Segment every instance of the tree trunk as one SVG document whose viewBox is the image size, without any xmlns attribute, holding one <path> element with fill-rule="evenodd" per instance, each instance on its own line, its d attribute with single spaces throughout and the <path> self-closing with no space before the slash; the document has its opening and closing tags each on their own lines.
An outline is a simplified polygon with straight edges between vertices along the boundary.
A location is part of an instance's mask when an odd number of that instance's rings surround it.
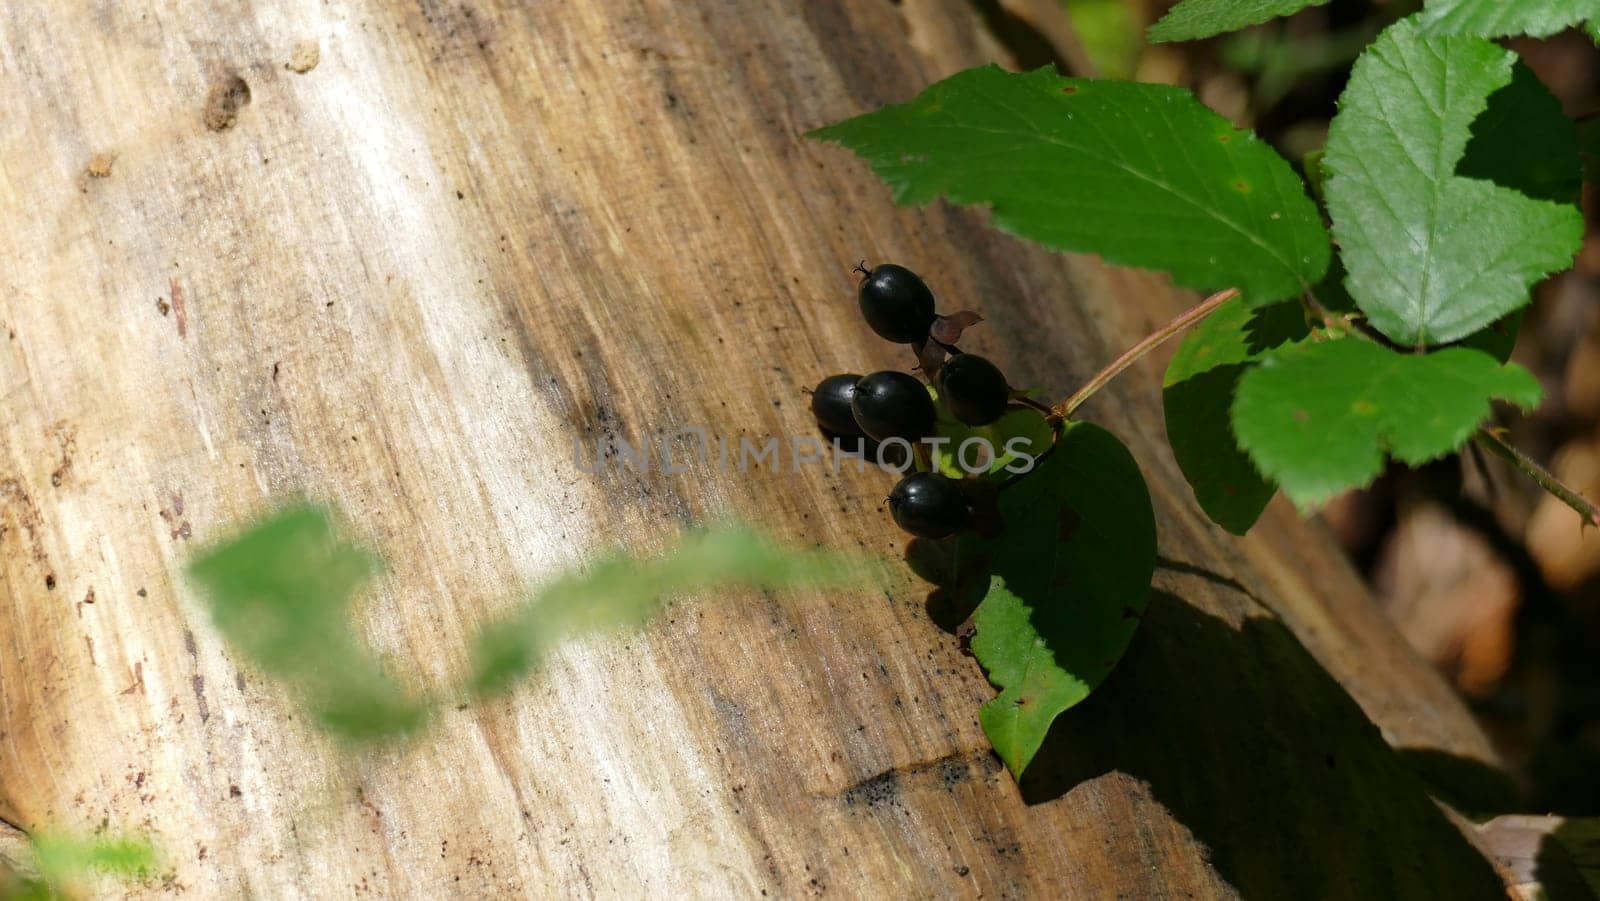
<svg viewBox="0 0 1600 901">
<path fill-rule="evenodd" d="M 580 473 L 572 441 L 611 432 L 635 443 L 689 424 L 732 439 L 815 434 L 803 390 L 826 374 L 912 365 L 860 323 L 850 267 L 863 258 L 912 265 L 951 306 L 985 315 L 969 342 L 1023 383 L 1060 398 L 1138 337 L 1194 300 L 1158 278 L 1042 251 L 989 230 L 983 215 L 939 206 L 907 211 L 847 152 L 801 140 L 804 131 L 909 96 L 929 81 L 1007 53 L 964 2 L 654 2 L 353 4 L 267 0 L 248 4 L 13 3 L 0 12 L 0 397 L 0 815 L 16 826 L 147 830 L 163 852 L 163 875 L 142 890 L 212 895 L 840 893 L 1215 897 L 1498 896 L 1496 872 L 1432 799 L 1419 773 L 1492 775 L 1491 748 L 1446 685 L 1406 649 L 1327 537 L 1279 502 L 1246 540 L 1206 523 L 1165 446 L 1156 363 L 1142 364 L 1083 411 L 1128 441 L 1152 485 L 1163 560 L 1141 633 L 1105 687 L 1062 719 L 1021 790 L 991 755 L 975 714 L 992 692 L 978 667 L 923 609 L 927 588 L 902 567 L 889 592 L 687 602 L 639 637 L 574 646 L 510 700 L 448 712 L 423 740 L 376 756 L 351 756 L 315 732 L 277 688 L 230 658 L 181 569 L 195 547 L 292 492 L 333 501 L 390 566 L 360 610 L 362 631 L 394 667 L 436 687 L 464 666 L 467 637 L 521 585 L 613 543 L 653 547 L 679 523 L 732 514 L 797 540 L 899 557 L 904 543 L 881 508 L 891 477 L 812 465 L 799 472 Z"/>
</svg>

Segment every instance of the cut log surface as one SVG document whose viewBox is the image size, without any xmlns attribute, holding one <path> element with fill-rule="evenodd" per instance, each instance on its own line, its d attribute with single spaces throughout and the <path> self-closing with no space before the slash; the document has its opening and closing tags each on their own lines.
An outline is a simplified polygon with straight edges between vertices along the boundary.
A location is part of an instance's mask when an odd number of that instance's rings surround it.
<svg viewBox="0 0 1600 901">
<path fill-rule="evenodd" d="M 211 896 L 873 894 L 1093 897 L 1498 897 L 1494 869 L 1428 795 L 1427 771 L 1490 771 L 1494 755 L 1459 700 L 1403 644 L 1323 531 L 1275 505 L 1249 539 L 1232 539 L 1203 519 L 1164 442 L 1157 361 L 1137 367 L 1083 410 L 1127 440 L 1152 484 L 1163 558 L 1142 630 L 1108 684 L 1060 722 L 1020 789 L 990 753 L 975 712 L 993 693 L 976 664 L 924 609 L 928 588 L 898 563 L 888 591 L 684 600 L 642 634 L 564 648 L 547 671 L 503 702 L 447 711 L 424 739 L 373 756 L 342 752 L 222 644 L 182 567 L 197 547 L 297 492 L 334 503 L 389 567 L 359 608 L 359 628 L 396 671 L 436 688 L 464 668 L 468 636 L 526 585 L 609 546 L 658 547 L 682 524 L 738 516 L 790 539 L 900 558 L 905 545 L 882 509 L 891 476 L 811 465 L 796 471 L 580 472 L 573 443 L 613 434 L 636 444 L 693 424 L 730 439 L 814 435 L 804 389 L 831 373 L 913 365 L 860 322 L 850 269 L 859 259 L 902 262 L 924 274 L 947 307 L 985 315 L 966 343 L 1057 398 L 1194 299 L 1158 278 L 1034 248 L 990 230 L 979 211 L 902 208 L 851 154 L 801 139 L 804 131 L 907 97 L 936 78 L 1007 54 L 965 2 L 296 2 L 131 4 L 21 0 L 0 9 L 0 814 L 18 828 L 145 830 L 162 850 L 163 872 L 133 891 Z"/>
</svg>

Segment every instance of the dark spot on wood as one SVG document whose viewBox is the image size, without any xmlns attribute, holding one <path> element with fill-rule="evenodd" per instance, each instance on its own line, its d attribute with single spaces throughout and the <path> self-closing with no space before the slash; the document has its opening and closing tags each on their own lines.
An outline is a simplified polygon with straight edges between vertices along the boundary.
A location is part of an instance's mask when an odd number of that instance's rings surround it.
<svg viewBox="0 0 1600 901">
<path fill-rule="evenodd" d="M 198 674 L 193 676 L 191 682 L 193 691 L 195 695 L 200 716 L 202 722 L 206 722 L 209 718 L 209 711 L 204 692 L 204 678 Z"/>
<path fill-rule="evenodd" d="M 171 308 L 175 316 L 177 332 L 181 340 L 186 337 L 186 327 L 187 321 L 184 292 L 177 278 L 170 278 L 169 283 L 169 290 L 171 297 Z"/>
<path fill-rule="evenodd" d="M 861 806 L 877 808 L 899 805 L 900 789 L 898 774 L 895 770 L 891 769 L 861 781 L 852 786 L 843 793 L 842 797 L 846 805 L 852 807 Z"/>
<path fill-rule="evenodd" d="M 230 73 L 214 83 L 209 90 L 203 112 L 203 119 L 206 127 L 213 132 L 220 132 L 228 130 L 235 124 L 240 110 L 251 101 L 251 93 L 248 83 L 236 73 Z"/>
</svg>

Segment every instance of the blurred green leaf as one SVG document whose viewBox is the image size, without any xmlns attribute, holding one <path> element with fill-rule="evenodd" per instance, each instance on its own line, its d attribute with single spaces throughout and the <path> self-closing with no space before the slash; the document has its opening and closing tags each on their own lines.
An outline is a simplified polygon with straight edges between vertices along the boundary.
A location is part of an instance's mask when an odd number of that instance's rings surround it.
<svg viewBox="0 0 1600 901">
<path fill-rule="evenodd" d="M 1104 78 L 1132 79 L 1143 45 L 1143 36 L 1136 5 L 1123 0 L 1063 0 L 1067 14 L 1087 54 Z"/>
<path fill-rule="evenodd" d="M 1304 312 L 1298 304 L 1284 303 L 1252 311 L 1236 298 L 1216 310 L 1186 336 L 1165 372 L 1163 396 L 1167 434 L 1176 459 L 1207 516 L 1233 534 L 1247 533 L 1276 492 L 1276 485 L 1259 473 L 1234 436 L 1230 415 L 1239 379 L 1269 350 L 1309 335 Z"/>
<path fill-rule="evenodd" d="M 1021 777 L 1058 715 L 1084 699 L 1105 679 L 1128 646 L 1147 603 L 1156 550 L 1154 515 L 1146 484 L 1132 456 L 1114 435 L 1090 423 L 1069 422 L 1054 448 L 1024 480 L 1001 492 L 999 503 L 1006 527 L 998 538 L 961 537 L 957 557 L 988 569 L 989 587 L 976 612 L 971 649 L 1001 693 L 980 709 L 979 720 L 995 749 L 1015 777 Z"/>
<path fill-rule="evenodd" d="M 1308 7 L 1325 5 L 1330 0 L 1182 0 L 1159 21 L 1149 29 L 1148 38 L 1154 43 L 1200 39 L 1237 30 L 1275 18 L 1292 14 Z"/>
<path fill-rule="evenodd" d="M 665 552 L 644 558 L 620 551 L 605 556 L 580 571 L 560 576 L 526 602 L 480 631 L 472 655 L 471 691 L 481 695 L 499 691 L 540 665 L 550 648 L 564 639 L 638 625 L 654 615 L 668 598 L 691 592 L 738 588 L 774 591 L 793 587 L 865 583 L 872 575 L 871 567 L 857 560 L 829 552 L 787 550 L 745 527 L 721 526 L 709 530 L 689 532 Z"/>
<path fill-rule="evenodd" d="M 1490 95 L 1512 83 L 1512 53 L 1477 37 L 1425 37 L 1412 19 L 1392 25 L 1358 61 L 1331 128 L 1325 160 L 1327 204 L 1348 276 L 1347 287 L 1373 326 L 1397 343 L 1408 346 L 1453 343 L 1527 304 L 1531 283 L 1569 265 L 1582 240 L 1583 220 L 1576 206 L 1537 200 L 1484 180 L 1459 177 L 1456 170 L 1468 147 L 1472 123 L 1486 109 Z"/>
<path fill-rule="evenodd" d="M 8 878 L 0 870 L 0 898 L 10 901 L 71 897 L 76 883 L 90 876 L 103 875 L 127 880 L 148 876 L 158 864 L 154 847 L 145 839 L 133 836 L 102 836 L 80 837 L 52 830 L 42 830 L 28 836 L 33 874 L 13 873 Z"/>
<path fill-rule="evenodd" d="M 1111 262 L 1169 272 L 1179 284 L 1207 291 L 1238 286 L 1252 305 L 1295 296 L 1321 278 L 1331 256 L 1328 236 L 1299 176 L 1272 148 L 1206 108 L 1189 92 L 1169 86 L 1066 78 L 1047 68 L 1017 75 L 992 66 L 964 71 L 930 87 L 910 103 L 886 107 L 810 134 L 854 149 L 893 189 L 898 203 L 925 203 L 941 195 L 958 204 L 989 204 L 1000 228 L 1062 250 L 1099 254 Z"/>
<path fill-rule="evenodd" d="M 1343 490 L 1366 486 L 1380 472 L 1386 452 L 1405 464 L 1418 465 L 1459 449 L 1491 414 L 1490 401 L 1499 398 L 1527 407 L 1537 404 L 1541 391 L 1538 382 L 1522 367 L 1502 364 L 1477 349 L 1451 348 L 1424 355 L 1397 352 L 1354 336 L 1335 340 L 1308 341 L 1274 350 L 1241 378 L 1232 413 L 1235 434 L 1261 473 L 1275 480 L 1301 509 L 1315 508 Z"/>
<path fill-rule="evenodd" d="M 337 535 L 327 510 L 302 502 L 286 508 L 204 553 L 188 569 L 206 593 L 214 623 L 225 639 L 262 672 L 284 682 L 310 709 L 319 726 L 342 739 L 361 740 L 406 733 L 423 725 L 429 704 L 412 696 L 388 674 L 354 630 L 349 619 L 349 604 L 379 566 L 375 555 Z"/>
<path fill-rule="evenodd" d="M 226 640 L 264 673 L 281 681 L 310 709 L 321 728 L 344 740 L 381 740 L 412 732 L 425 723 L 437 701 L 413 697 L 389 676 L 351 626 L 348 609 L 353 598 L 378 566 L 375 555 L 339 536 L 326 509 L 302 502 L 275 513 L 201 555 L 189 569 L 206 594 L 214 621 Z M 749 529 L 732 525 L 690 532 L 668 550 L 647 559 L 616 551 L 578 572 L 562 575 L 528 601 L 480 632 L 475 641 L 468 689 L 480 693 L 499 689 L 538 666 L 551 646 L 565 638 L 641 624 L 669 597 L 695 591 L 740 587 L 775 590 L 794 586 L 864 582 L 872 573 L 865 563 L 828 552 L 787 550 Z"/>
<path fill-rule="evenodd" d="M 1595 0 L 1428 0 L 1420 20 L 1425 32 L 1432 35 L 1470 35 L 1487 38 L 1507 37 L 1525 34 L 1536 37 L 1545 37 L 1588 20 L 1592 30 L 1600 18 L 1600 3 Z"/>
</svg>

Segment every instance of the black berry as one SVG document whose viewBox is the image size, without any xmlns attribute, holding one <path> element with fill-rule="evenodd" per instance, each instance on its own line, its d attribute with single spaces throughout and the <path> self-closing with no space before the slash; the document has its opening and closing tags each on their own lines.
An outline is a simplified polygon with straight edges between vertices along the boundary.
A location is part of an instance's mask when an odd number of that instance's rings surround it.
<svg viewBox="0 0 1600 901">
<path fill-rule="evenodd" d="M 882 264 L 867 272 L 861 283 L 858 294 L 860 308 L 869 325 L 879 335 L 892 342 L 909 344 L 926 338 L 935 318 L 935 303 L 933 295 L 923 280 L 910 270 L 896 264 Z"/>
<path fill-rule="evenodd" d="M 910 474 L 900 481 L 888 498 L 890 511 L 896 523 L 907 532 L 920 538 L 937 539 L 948 537 L 961 529 L 966 523 L 970 513 L 969 503 L 958 482 L 937 473 L 927 472 Z"/>
<path fill-rule="evenodd" d="M 852 404 L 853 417 L 862 432 L 880 443 L 894 437 L 915 443 L 933 432 L 936 416 L 934 404 L 925 386 L 915 377 L 899 371 L 881 371 L 864 377 L 856 384 Z"/>
<path fill-rule="evenodd" d="M 955 418 L 970 426 L 980 426 L 993 422 L 1002 415 L 1010 399 L 1010 389 L 1003 374 L 994 364 L 982 357 L 968 353 L 961 353 L 944 362 L 938 373 L 939 392 Z"/>
<path fill-rule="evenodd" d="M 862 434 L 852 412 L 852 402 L 855 392 L 855 386 L 862 376 L 855 374 L 842 374 L 828 377 L 821 382 L 812 393 L 811 408 L 818 423 L 826 432 L 841 436 L 858 436 Z"/>
</svg>

